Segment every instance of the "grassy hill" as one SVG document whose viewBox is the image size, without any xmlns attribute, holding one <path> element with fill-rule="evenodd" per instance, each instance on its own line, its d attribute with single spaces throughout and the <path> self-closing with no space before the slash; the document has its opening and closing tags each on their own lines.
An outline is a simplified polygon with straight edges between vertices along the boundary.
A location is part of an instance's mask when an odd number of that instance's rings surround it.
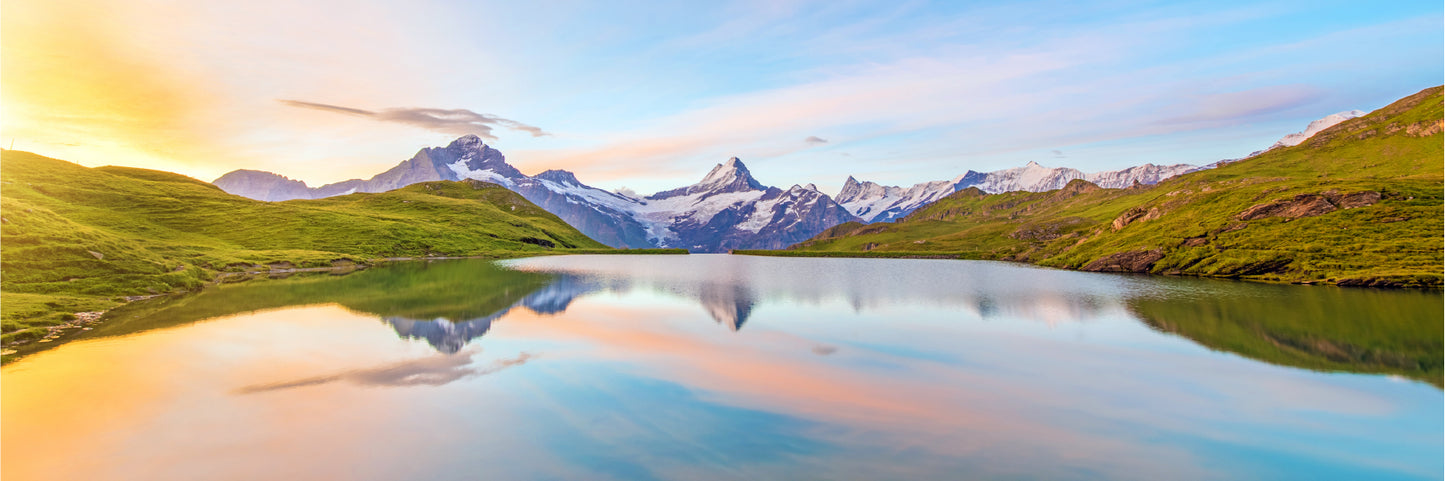
<svg viewBox="0 0 1445 481">
<path fill-rule="evenodd" d="M 68 321 L 75 312 L 104 310 L 123 302 L 123 297 L 197 289 L 222 272 L 269 266 L 278 268 L 350 265 L 387 257 L 466 256 L 503 257 L 609 249 L 506 188 L 482 182 L 429 182 L 381 194 L 355 194 L 324 199 L 268 203 L 230 195 L 207 183 L 167 172 L 117 167 L 90 168 L 25 152 L 4 151 L 0 156 L 0 307 L 5 343 L 43 336 L 46 326 Z"/>
<path fill-rule="evenodd" d="M 1363 117 L 1343 122 L 1294 147 L 1272 150 L 1252 158 L 1166 180 L 1158 185 L 1106 190 L 1078 179 L 1061 190 L 1040 193 L 1018 192 L 990 195 L 970 188 L 940 200 L 893 224 L 842 224 L 776 255 L 875 256 L 926 256 L 1013 260 L 1072 269 L 1118 272 L 1144 272 L 1296 282 L 1388 286 L 1441 286 L 1445 217 L 1442 213 L 1442 88 L 1434 86 Z"/>
</svg>

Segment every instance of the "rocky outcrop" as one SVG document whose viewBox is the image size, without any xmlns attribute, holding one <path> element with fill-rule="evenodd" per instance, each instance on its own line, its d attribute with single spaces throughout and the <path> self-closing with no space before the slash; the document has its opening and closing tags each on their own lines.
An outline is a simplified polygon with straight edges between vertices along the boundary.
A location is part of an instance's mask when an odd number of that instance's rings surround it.
<svg viewBox="0 0 1445 481">
<path fill-rule="evenodd" d="M 1128 210 L 1113 220 L 1111 226 L 1113 230 L 1117 231 L 1135 222 L 1142 222 L 1156 219 L 1162 216 L 1162 213 L 1158 207 L 1152 207 L 1146 210 L 1143 206 L 1136 206 Z"/>
<path fill-rule="evenodd" d="M 1382 199 L 1382 193 L 1371 191 L 1363 191 L 1341 196 L 1337 198 L 1331 197 L 1329 192 L 1325 194 L 1335 205 L 1342 209 L 1350 209 L 1372 205 L 1378 202 Z"/>
<path fill-rule="evenodd" d="M 1246 221 L 1274 217 L 1293 219 L 1323 215 L 1342 208 L 1347 209 L 1367 206 L 1379 202 L 1382 197 L 1379 192 L 1365 191 L 1342 195 L 1335 191 L 1318 194 L 1300 194 L 1291 199 L 1255 205 L 1236 215 L 1236 219 Z"/>
<path fill-rule="evenodd" d="M 1445 120 L 1436 119 L 1432 121 L 1423 121 L 1408 125 L 1405 129 L 1407 135 L 1415 137 L 1422 137 L 1440 134 L 1445 127 Z"/>
<path fill-rule="evenodd" d="M 1118 272 L 1139 273 L 1148 272 L 1153 265 L 1165 256 L 1161 249 L 1122 252 L 1113 254 L 1095 260 L 1083 266 L 1080 270 L 1095 272 Z"/>
</svg>

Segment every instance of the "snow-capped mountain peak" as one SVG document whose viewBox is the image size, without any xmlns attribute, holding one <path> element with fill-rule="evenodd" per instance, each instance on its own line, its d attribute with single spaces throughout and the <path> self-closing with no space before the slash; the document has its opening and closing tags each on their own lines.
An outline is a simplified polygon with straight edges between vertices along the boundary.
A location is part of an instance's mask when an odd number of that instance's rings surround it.
<svg viewBox="0 0 1445 481">
<path fill-rule="evenodd" d="M 451 142 L 447 147 L 448 149 L 461 150 L 475 150 L 484 145 L 484 141 L 478 136 L 474 134 L 468 134 L 460 137 Z"/>
<path fill-rule="evenodd" d="M 767 188 L 753 178 L 750 172 L 740 159 L 733 157 L 724 163 L 718 164 L 698 183 L 687 187 L 661 192 L 648 197 L 649 200 L 655 200 L 701 193 L 708 194 L 715 194 L 734 193 L 765 190 Z"/>
<path fill-rule="evenodd" d="M 1344 121 L 1362 116 L 1367 113 L 1359 110 L 1350 110 L 1352 111 L 1339 112 L 1311 122 L 1304 131 L 1286 135 L 1278 141 L 1267 150 L 1281 147 L 1294 146 L 1299 144 L 1321 131 Z"/>
<path fill-rule="evenodd" d="M 546 180 L 563 185 L 576 186 L 584 185 L 576 177 L 574 173 L 564 170 L 553 169 L 545 171 L 534 176 L 534 178 Z"/>
</svg>

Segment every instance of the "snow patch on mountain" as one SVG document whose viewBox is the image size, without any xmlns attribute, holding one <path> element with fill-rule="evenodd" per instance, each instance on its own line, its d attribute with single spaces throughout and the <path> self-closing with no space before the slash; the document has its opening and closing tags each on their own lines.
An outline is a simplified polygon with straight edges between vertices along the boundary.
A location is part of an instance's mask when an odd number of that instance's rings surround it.
<svg viewBox="0 0 1445 481">
<path fill-rule="evenodd" d="M 510 188 L 515 186 L 515 181 L 506 177 L 499 173 L 491 169 L 477 170 L 470 170 L 467 165 L 467 160 L 463 159 L 446 166 L 453 171 L 458 179 L 471 179 L 494 183 L 505 186 Z"/>
<path fill-rule="evenodd" d="M 1358 110 L 1350 110 L 1352 111 L 1339 112 L 1311 122 L 1304 131 L 1299 132 L 1286 135 L 1265 151 L 1281 147 L 1294 146 L 1299 144 L 1321 131 L 1347 120 L 1359 117 L 1366 115 L 1366 112 Z"/>
</svg>

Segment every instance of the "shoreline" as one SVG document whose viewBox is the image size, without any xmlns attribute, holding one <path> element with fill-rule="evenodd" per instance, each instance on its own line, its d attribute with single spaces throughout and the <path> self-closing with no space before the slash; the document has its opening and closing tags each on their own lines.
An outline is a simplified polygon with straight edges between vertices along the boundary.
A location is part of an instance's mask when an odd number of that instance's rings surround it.
<svg viewBox="0 0 1445 481">
<path fill-rule="evenodd" d="M 1132 272 L 1094 271 L 1048 265 L 1032 262 L 1009 259 L 989 258 L 974 252 L 944 253 L 920 253 L 889 251 L 806 251 L 751 249 L 730 250 L 729 255 L 744 255 L 766 257 L 841 258 L 920 259 L 974 260 L 1008 262 L 1046 268 L 1106 274 L 1125 274 L 1172 277 L 1189 277 L 1218 280 L 1230 280 L 1262 283 L 1357 288 L 1431 290 L 1436 291 L 1445 290 L 1445 286 L 1440 277 L 1434 277 L 1435 283 L 1418 284 L 1382 277 L 1311 279 L 1276 279 L 1242 276 L 1215 276 L 1182 272 Z"/>
</svg>

